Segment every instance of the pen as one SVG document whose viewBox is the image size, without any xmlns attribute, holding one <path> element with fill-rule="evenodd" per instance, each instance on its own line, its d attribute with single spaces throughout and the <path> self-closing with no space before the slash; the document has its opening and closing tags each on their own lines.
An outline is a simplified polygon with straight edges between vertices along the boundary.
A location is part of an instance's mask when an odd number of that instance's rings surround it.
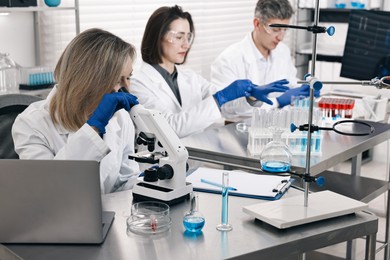
<svg viewBox="0 0 390 260">
<path fill-rule="evenodd" d="M 207 180 L 202 178 L 201 181 L 203 183 L 204 183 L 218 187 L 221 187 L 222 189 L 222 185 L 218 183 Z M 229 187 L 231 186 L 227 187 L 228 189 L 229 190 L 236 191 L 237 189 L 233 187 Z"/>
</svg>

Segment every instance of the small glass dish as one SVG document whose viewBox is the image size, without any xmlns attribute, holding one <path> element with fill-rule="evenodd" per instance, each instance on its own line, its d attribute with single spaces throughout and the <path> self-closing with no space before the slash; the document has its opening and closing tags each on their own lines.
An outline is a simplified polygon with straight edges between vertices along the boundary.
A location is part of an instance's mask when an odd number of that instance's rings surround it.
<svg viewBox="0 0 390 260">
<path fill-rule="evenodd" d="M 248 125 L 245 123 L 238 123 L 236 126 L 236 130 L 239 132 L 246 133 L 244 132 L 248 132 Z"/>
<path fill-rule="evenodd" d="M 169 207 L 166 203 L 151 201 L 147 201 L 145 202 L 139 202 L 132 205 L 131 210 L 131 216 L 127 220 L 127 227 L 129 231 L 140 234 L 158 234 L 169 230 L 171 225 L 171 219 L 169 215 Z"/>
</svg>

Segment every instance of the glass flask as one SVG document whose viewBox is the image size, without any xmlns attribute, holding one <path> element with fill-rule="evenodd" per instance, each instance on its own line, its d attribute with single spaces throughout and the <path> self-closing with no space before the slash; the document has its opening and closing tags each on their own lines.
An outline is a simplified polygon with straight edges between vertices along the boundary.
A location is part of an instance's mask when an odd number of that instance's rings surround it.
<svg viewBox="0 0 390 260">
<path fill-rule="evenodd" d="M 198 195 L 193 193 L 191 194 L 190 211 L 185 214 L 183 218 L 183 224 L 186 230 L 186 231 L 196 233 L 202 232 L 201 231 L 205 224 L 205 219 L 203 215 L 198 209 Z"/>
<path fill-rule="evenodd" d="M 266 145 L 262 151 L 260 155 L 260 160 L 261 166 L 263 171 L 273 173 L 281 173 L 290 171 L 291 164 L 292 158 L 292 154 L 289 148 L 286 143 L 282 141 L 281 137 L 282 131 L 274 130 L 273 133 L 273 140 Z"/>
<path fill-rule="evenodd" d="M 0 93 L 14 93 L 18 92 L 19 86 L 19 70 L 16 65 L 14 61 L 10 58 L 8 53 L 0 53 Z"/>
</svg>

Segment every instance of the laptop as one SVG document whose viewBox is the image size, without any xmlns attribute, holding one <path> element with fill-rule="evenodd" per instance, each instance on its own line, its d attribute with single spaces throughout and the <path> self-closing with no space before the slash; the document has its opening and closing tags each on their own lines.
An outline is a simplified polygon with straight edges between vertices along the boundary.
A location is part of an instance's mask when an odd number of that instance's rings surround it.
<svg viewBox="0 0 390 260">
<path fill-rule="evenodd" d="M 103 243 L 114 218 L 115 212 L 102 212 L 101 191 L 100 186 L 99 163 L 95 161 L 43 160 L 12 160 L 2 159 L 0 165 L 0 243 L 33 243 L 98 244 Z"/>
</svg>

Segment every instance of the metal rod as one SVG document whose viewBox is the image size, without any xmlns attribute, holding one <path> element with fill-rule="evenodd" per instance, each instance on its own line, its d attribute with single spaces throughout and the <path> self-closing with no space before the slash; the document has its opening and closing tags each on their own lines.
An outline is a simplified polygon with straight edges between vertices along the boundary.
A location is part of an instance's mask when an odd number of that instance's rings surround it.
<svg viewBox="0 0 390 260">
<path fill-rule="evenodd" d="M 322 84 L 326 84 L 343 85 L 371 85 L 371 81 L 338 81 L 321 81 Z M 299 81 L 296 83 L 301 84 L 307 84 L 310 82 L 304 81 Z"/>
<path fill-rule="evenodd" d="M 308 29 L 308 27 L 306 26 L 288 25 L 290 24 L 270 24 L 269 27 L 285 28 L 301 29 L 309 30 Z"/>
<path fill-rule="evenodd" d="M 312 136 L 311 130 L 313 114 L 314 100 L 314 89 L 310 87 L 310 101 L 309 106 L 308 129 L 307 135 L 306 158 L 306 170 L 305 175 L 306 173 L 309 177 L 310 175 L 310 171 L 311 149 L 311 134 Z M 312 46 L 311 77 L 315 77 L 315 67 L 317 52 L 317 34 L 313 32 L 312 39 L 313 39 Z M 309 182 L 304 181 L 304 206 L 308 208 Z M 315 21 L 314 26 L 318 26 L 319 18 L 319 0 L 316 0 L 315 10 L 314 23 Z"/>
<path fill-rule="evenodd" d="M 75 10 L 75 14 L 76 30 L 76 34 L 77 36 L 80 32 L 80 15 L 79 4 L 79 0 L 75 0 L 75 7 L 74 5 Z"/>
</svg>

